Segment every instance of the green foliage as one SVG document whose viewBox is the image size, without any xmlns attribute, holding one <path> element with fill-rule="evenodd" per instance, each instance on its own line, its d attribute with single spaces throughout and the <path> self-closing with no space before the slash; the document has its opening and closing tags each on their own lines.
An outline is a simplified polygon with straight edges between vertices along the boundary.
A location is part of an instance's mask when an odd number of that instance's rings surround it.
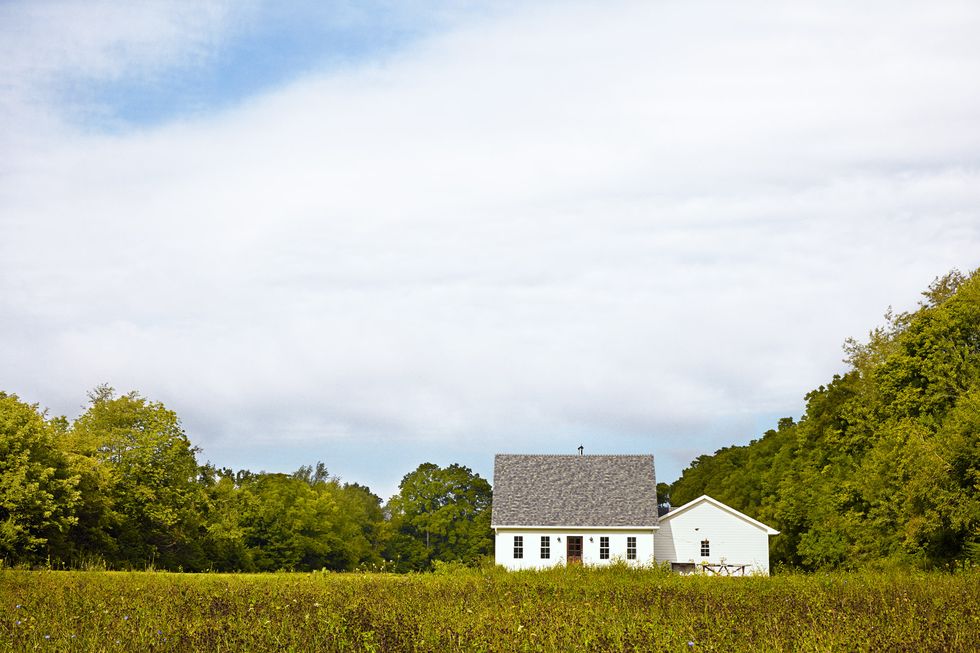
<svg viewBox="0 0 980 653">
<path fill-rule="evenodd" d="M 492 551 L 493 544 L 489 520 L 492 491 L 489 483 L 466 467 L 455 464 L 443 468 L 431 463 L 424 463 L 403 478 L 399 494 L 392 498 L 387 507 L 390 517 L 386 550 L 386 557 L 395 562 L 395 568 L 400 571 L 429 569 L 434 561 L 454 561 L 473 564 Z"/>
<path fill-rule="evenodd" d="M 243 526 L 246 547 L 250 549 L 257 569 L 263 571 L 307 569 L 317 569 L 328 565 L 336 546 L 333 524 L 337 518 L 338 506 L 331 493 L 322 491 L 301 479 L 283 474 L 262 474 L 243 487 Z"/>
<path fill-rule="evenodd" d="M 120 396 L 107 384 L 93 389 L 85 412 L 72 422 L 63 417 L 48 420 L 36 408 L 0 392 L 0 560 L 12 564 L 40 564 L 79 568 L 141 569 L 146 568 L 192 571 L 307 571 L 325 569 L 335 571 L 393 568 L 403 571 L 430 569 L 434 561 L 451 561 L 476 565 L 493 550 L 489 524 L 490 484 L 464 467 L 423 464 L 403 480 L 401 493 L 382 511 L 381 499 L 365 487 L 331 477 L 322 461 L 289 474 L 238 471 L 197 464 L 196 453 L 175 412 L 134 392 Z"/>
<path fill-rule="evenodd" d="M 48 422 L 36 406 L 23 403 L 15 396 L 0 392 L 0 560 L 9 563 L 27 563 L 41 561 L 52 548 L 56 548 L 63 542 L 66 531 L 76 522 L 75 511 L 79 496 L 77 476 L 70 471 L 67 456 L 56 446 L 61 424 Z"/>
<path fill-rule="evenodd" d="M 109 386 L 101 386 L 90 394 L 90 406 L 72 425 L 70 444 L 77 468 L 83 479 L 83 501 L 88 502 L 82 513 L 83 549 L 98 550 L 115 562 L 135 566 L 155 564 L 172 569 L 185 562 L 200 566 L 195 538 L 198 527 L 197 512 L 200 501 L 200 489 L 196 482 L 198 471 L 194 448 L 185 434 L 175 413 L 157 402 L 151 402 L 134 392 L 118 397 Z"/>
<path fill-rule="evenodd" d="M 0 563 L 82 568 L 256 571 L 377 568 L 383 565 L 382 551 L 387 531 L 380 499 L 367 488 L 330 477 L 323 463 L 302 467 L 291 475 L 224 470 L 196 462 L 196 453 L 176 414 L 158 402 L 150 401 L 134 392 L 119 396 L 105 384 L 90 392 L 87 410 L 72 423 L 63 417 L 48 420 L 38 409 L 0 391 Z"/>
<path fill-rule="evenodd" d="M 219 571 L 251 571 L 255 568 L 251 554 L 245 543 L 245 529 L 243 524 L 242 493 L 236 481 L 236 475 L 229 469 L 218 469 L 207 463 L 199 471 L 198 482 L 202 486 L 203 496 L 200 506 L 200 514 L 202 529 L 199 535 L 204 557 L 207 561 L 209 569 Z"/>
<path fill-rule="evenodd" d="M 291 476 L 280 474 L 259 474 L 248 479 L 241 488 L 242 497 L 241 527 L 251 564 L 248 568 L 260 571 L 329 569 L 336 570 L 351 570 L 360 565 L 372 565 L 381 563 L 376 540 L 383 517 L 380 507 L 380 499 L 364 487 L 354 484 L 341 485 L 337 479 L 328 477 L 325 467 L 318 463 L 319 473 L 310 474 L 311 469 L 304 467 Z"/>
<path fill-rule="evenodd" d="M 0 571 L 0 650 L 19 651 L 413 651 L 847 651 L 942 652 L 976 651 L 980 642 L 980 577 L 975 569 L 956 574 L 922 573 L 848 573 L 744 578 L 682 577 L 652 569 L 575 567 L 512 573 L 440 565 L 439 574 L 279 574 L 247 575 L 77 572 L 65 573 Z"/>
<path fill-rule="evenodd" d="M 675 506 L 705 492 L 781 530 L 773 542 L 772 554 L 775 564 L 817 569 L 893 563 L 946 567 L 974 557 L 980 533 L 980 271 L 967 276 L 955 271 L 931 284 L 918 311 L 886 315 L 888 324 L 871 332 L 866 343 L 849 340 L 846 345 L 851 370 L 807 395 L 807 411 L 799 423 L 782 419 L 778 428 L 746 446 L 725 448 L 710 456 L 700 456 L 671 488 Z"/>
</svg>

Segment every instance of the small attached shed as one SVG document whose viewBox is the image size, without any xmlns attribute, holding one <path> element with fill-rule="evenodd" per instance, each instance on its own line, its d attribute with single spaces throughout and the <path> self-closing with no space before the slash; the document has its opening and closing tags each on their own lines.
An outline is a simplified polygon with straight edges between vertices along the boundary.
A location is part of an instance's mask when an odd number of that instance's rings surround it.
<svg viewBox="0 0 980 653">
<path fill-rule="evenodd" d="M 657 561 L 670 561 L 675 570 L 683 573 L 698 571 L 710 574 L 727 575 L 769 574 L 769 537 L 780 532 L 706 495 L 698 498 L 660 516 L 655 552 Z"/>
<path fill-rule="evenodd" d="M 513 570 L 581 563 L 600 566 L 620 560 L 633 564 L 651 564 L 654 560 L 654 535 L 659 527 L 653 455 L 532 455 L 498 454 L 495 458 L 491 525 L 495 532 L 495 557 L 497 564 Z"/>
</svg>

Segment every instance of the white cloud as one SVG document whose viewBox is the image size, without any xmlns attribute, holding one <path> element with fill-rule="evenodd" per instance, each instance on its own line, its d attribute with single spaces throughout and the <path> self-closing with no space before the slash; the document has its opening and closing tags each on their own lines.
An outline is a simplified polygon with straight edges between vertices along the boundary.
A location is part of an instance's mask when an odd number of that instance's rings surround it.
<svg viewBox="0 0 980 653">
<path fill-rule="evenodd" d="M 976 267 L 980 241 L 980 132 L 972 128 L 980 114 L 980 44 L 974 37 L 980 16 L 972 4 L 788 4 L 665 3 L 549 4 L 473 20 L 385 60 L 293 83 L 229 111 L 138 132 L 106 137 L 61 126 L 57 136 L 7 162 L 0 183 L 0 298 L 3 386 L 70 412 L 86 388 L 104 380 L 163 399 L 181 414 L 206 452 L 245 451 L 271 439 L 308 460 L 340 446 L 349 458 L 370 457 L 382 441 L 403 451 L 388 467 L 443 442 L 486 457 L 499 448 L 546 451 L 594 433 L 588 449 L 706 450 L 755 435 L 753 416 L 800 411 L 803 394 L 840 369 L 840 342 L 875 325 L 887 304 L 910 308 L 928 280 L 954 266 Z M 120 60 L 148 66 L 207 46 L 214 19 L 154 19 Z M 63 60 L 44 53 L 55 72 L 77 59 L 100 74 L 117 74 L 112 36 L 97 47 L 69 40 Z M 660 461 L 661 476 L 671 478 L 682 460 Z"/>
<path fill-rule="evenodd" d="M 91 85 L 136 78 L 153 79 L 173 69 L 200 66 L 220 47 L 228 30 L 235 27 L 229 23 L 229 8 L 233 5 L 245 16 L 252 12 L 251 2 L 231 3 L 226 0 L 204 0 L 192 3 L 157 1 L 122 3 L 107 0 L 39 0 L 35 2 L 15 2 L 0 4 L 0 122 L 0 150 L 28 160 L 53 143 L 73 137 L 73 128 L 65 124 L 65 104 L 75 112 L 93 115 L 111 113 L 108 107 L 94 105 L 87 91 Z M 0 175 L 17 166 L 0 163 Z"/>
<path fill-rule="evenodd" d="M 58 0 L 24 3 L 7 3 L 3 8 L 4 29 L 3 56 L 5 75 L 19 76 L 29 74 L 31 82 L 72 74 L 79 74 L 92 79 L 112 78 L 158 70 L 161 66 L 193 61 L 209 55 L 220 25 L 227 19 L 228 3 L 214 0 L 191 4 L 171 2 L 146 2 L 127 4 L 100 0 L 83 2 Z"/>
</svg>

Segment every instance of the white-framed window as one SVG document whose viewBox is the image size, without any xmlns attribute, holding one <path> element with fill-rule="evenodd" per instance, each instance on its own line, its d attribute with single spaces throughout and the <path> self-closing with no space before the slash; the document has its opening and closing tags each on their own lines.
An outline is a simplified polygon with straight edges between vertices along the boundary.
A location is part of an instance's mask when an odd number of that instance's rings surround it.
<svg viewBox="0 0 980 653">
<path fill-rule="evenodd" d="M 634 536 L 627 536 L 626 553 L 626 558 L 629 560 L 637 560 L 637 538 Z"/>
<path fill-rule="evenodd" d="M 514 559 L 522 559 L 524 551 L 523 540 L 523 536 L 515 535 L 514 538 L 514 542 L 513 553 Z"/>
<path fill-rule="evenodd" d="M 540 559 L 550 559 L 550 536 L 541 536 L 540 543 Z"/>
<path fill-rule="evenodd" d="M 710 557 L 710 547 L 709 540 L 706 539 L 701 541 L 700 548 L 700 553 L 701 557 Z"/>
<path fill-rule="evenodd" d="M 600 536 L 599 541 L 599 558 L 603 560 L 608 560 L 610 556 L 609 539 L 611 539 L 607 536 Z"/>
</svg>

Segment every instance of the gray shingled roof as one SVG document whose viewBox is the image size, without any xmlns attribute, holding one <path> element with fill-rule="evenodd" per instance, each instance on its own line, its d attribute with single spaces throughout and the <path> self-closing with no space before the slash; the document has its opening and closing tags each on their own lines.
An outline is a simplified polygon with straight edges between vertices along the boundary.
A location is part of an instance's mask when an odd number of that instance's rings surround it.
<svg viewBox="0 0 980 653">
<path fill-rule="evenodd" d="M 495 456 L 492 513 L 493 526 L 564 526 L 587 527 L 614 526 L 656 526 L 658 518 L 654 459 L 652 455 L 532 455 L 499 454 Z"/>
</svg>

